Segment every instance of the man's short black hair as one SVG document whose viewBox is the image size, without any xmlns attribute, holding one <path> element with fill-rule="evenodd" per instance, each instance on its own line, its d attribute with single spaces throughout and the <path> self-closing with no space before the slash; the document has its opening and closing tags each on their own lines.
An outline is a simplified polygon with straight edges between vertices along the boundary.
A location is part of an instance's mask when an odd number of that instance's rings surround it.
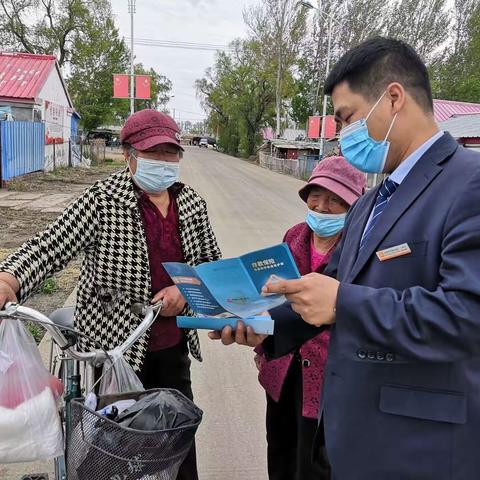
<svg viewBox="0 0 480 480">
<path fill-rule="evenodd" d="M 335 87 L 344 81 L 348 83 L 351 90 L 372 101 L 377 99 L 391 82 L 399 82 L 425 112 L 433 112 L 433 103 L 430 83 L 427 69 L 423 61 L 413 48 L 405 42 L 390 38 L 376 37 L 367 40 L 350 50 L 341 57 L 328 76 L 324 89 L 326 95 L 331 95 Z"/>
</svg>

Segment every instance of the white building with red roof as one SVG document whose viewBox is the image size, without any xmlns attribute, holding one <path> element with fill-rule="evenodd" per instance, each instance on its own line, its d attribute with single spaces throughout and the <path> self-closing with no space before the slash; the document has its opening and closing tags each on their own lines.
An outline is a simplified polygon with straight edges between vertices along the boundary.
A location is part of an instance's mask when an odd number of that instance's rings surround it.
<svg viewBox="0 0 480 480">
<path fill-rule="evenodd" d="M 61 73 L 58 63 L 54 55 L 42 55 L 23 53 L 0 53 L 0 106 L 4 113 L 10 112 L 14 120 L 45 121 L 46 144 L 69 142 L 71 131 L 72 116 L 74 112 L 73 105 Z"/>
</svg>

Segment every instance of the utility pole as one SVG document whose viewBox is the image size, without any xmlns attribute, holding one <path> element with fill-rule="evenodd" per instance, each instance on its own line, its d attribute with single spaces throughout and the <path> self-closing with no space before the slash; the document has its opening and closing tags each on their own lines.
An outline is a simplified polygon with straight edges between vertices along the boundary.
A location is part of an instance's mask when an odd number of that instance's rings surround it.
<svg viewBox="0 0 480 480">
<path fill-rule="evenodd" d="M 324 145 L 325 139 L 324 141 L 325 127 L 325 120 L 327 109 L 327 105 L 328 99 L 327 95 L 324 95 L 323 102 L 322 120 L 321 127 L 321 134 L 319 155 L 320 161 L 323 155 L 324 149 Z M 328 77 L 330 65 L 331 49 L 331 41 L 333 25 L 332 24 L 333 20 L 333 16 L 330 14 L 328 17 L 328 36 L 327 59 L 326 72 L 325 79 Z"/>
<path fill-rule="evenodd" d="M 320 49 L 322 37 L 320 34 L 322 23 L 322 15 L 320 14 L 321 10 L 321 0 L 318 0 L 318 26 L 319 32 L 318 30 L 317 53 L 317 60 L 316 69 L 319 70 L 319 62 L 318 62 L 320 54 Z M 314 97 L 313 107 L 312 109 L 313 115 L 319 115 L 318 106 L 318 101 L 320 90 L 320 82 L 318 78 L 317 82 Z"/>
<path fill-rule="evenodd" d="M 327 62 L 326 66 L 325 79 L 327 78 L 330 70 L 331 48 L 332 39 L 333 31 L 333 24 L 334 20 L 333 15 L 333 11 L 327 14 L 321 10 L 321 4 L 319 0 L 319 7 L 317 8 L 307 1 L 300 1 L 298 4 L 306 8 L 317 10 L 319 15 L 323 15 L 324 18 L 328 21 L 327 28 L 327 36 L 328 40 L 327 49 Z M 327 107 L 328 96 L 324 94 L 323 102 L 322 121 L 321 128 L 319 153 L 320 161 L 323 155 L 324 147 L 325 120 Z M 317 91 L 316 98 L 318 98 L 319 90 L 319 82 L 317 86 Z"/>
<path fill-rule="evenodd" d="M 130 49 L 131 47 L 130 56 L 130 114 L 133 114 L 135 110 L 134 95 L 134 83 L 135 79 L 134 64 L 134 15 L 136 12 L 136 0 L 128 0 L 128 6 L 129 12 L 131 16 L 131 44 Z"/>
</svg>

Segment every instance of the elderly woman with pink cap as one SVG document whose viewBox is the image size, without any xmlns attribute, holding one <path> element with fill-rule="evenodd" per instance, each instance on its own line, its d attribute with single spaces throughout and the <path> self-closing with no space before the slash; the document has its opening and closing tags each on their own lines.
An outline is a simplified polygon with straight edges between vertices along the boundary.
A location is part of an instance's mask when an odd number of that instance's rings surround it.
<svg viewBox="0 0 480 480">
<path fill-rule="evenodd" d="M 259 371 L 259 380 L 267 394 L 267 409 L 266 416 L 268 451 L 268 471 L 270 480 L 326 480 L 330 478 L 328 467 L 317 465 L 312 460 L 312 450 L 314 437 L 317 427 L 317 418 L 329 341 L 329 327 L 316 328 L 301 322 L 290 323 L 288 328 L 282 328 L 283 317 L 288 317 L 291 310 L 289 306 L 281 306 L 269 312 L 276 322 L 276 334 L 269 337 L 257 335 L 250 328 L 246 329 L 240 323 L 234 333 L 228 326 L 222 331 L 221 338 L 224 344 L 237 343 L 256 347 L 256 360 Z M 340 239 L 348 209 L 364 193 L 366 185 L 365 175 L 353 167 L 342 157 L 327 157 L 315 167 L 307 184 L 300 189 L 299 194 L 308 207 L 305 220 L 286 231 L 284 240 L 289 246 L 301 274 L 324 271 Z M 216 340 L 220 335 L 212 332 L 209 337 Z"/>
</svg>

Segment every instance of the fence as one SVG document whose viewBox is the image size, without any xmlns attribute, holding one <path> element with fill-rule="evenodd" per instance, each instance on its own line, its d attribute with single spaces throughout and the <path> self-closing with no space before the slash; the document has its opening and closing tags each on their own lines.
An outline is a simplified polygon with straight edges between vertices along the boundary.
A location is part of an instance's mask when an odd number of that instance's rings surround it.
<svg viewBox="0 0 480 480">
<path fill-rule="evenodd" d="M 57 142 L 51 144 L 45 145 L 45 157 L 43 170 L 47 172 L 55 169 L 59 167 L 64 167 L 71 166 L 71 162 L 70 143 L 69 141 Z"/>
<path fill-rule="evenodd" d="M 97 164 L 105 161 L 106 153 L 105 141 L 101 139 L 86 140 L 78 136 L 62 142 L 56 142 L 45 145 L 45 126 L 44 122 L 18 121 L 0 121 L 0 184 L 15 177 L 38 171 L 51 171 L 59 167 L 66 167 L 89 166 L 93 163 Z"/>
<path fill-rule="evenodd" d="M 77 136 L 72 143 L 72 149 L 75 155 L 75 162 L 78 162 L 90 164 L 98 164 L 104 162 L 106 157 L 106 143 L 104 139 L 98 139 L 84 140 Z"/>
<path fill-rule="evenodd" d="M 292 176 L 299 179 L 307 181 L 316 165 L 320 162 L 318 155 L 312 155 L 302 156 L 297 159 L 284 159 L 276 157 L 260 152 L 259 155 L 259 165 L 264 168 L 280 173 Z M 367 188 L 372 188 L 382 182 L 385 176 L 382 174 L 367 174 Z"/>
<path fill-rule="evenodd" d="M 0 126 L 0 186 L 2 182 L 18 176 L 37 171 L 41 171 L 44 167 L 45 149 L 45 127 L 43 123 L 26 121 L 1 121 Z"/>
<path fill-rule="evenodd" d="M 98 164 L 104 161 L 106 156 L 105 140 L 83 140 L 79 137 L 75 137 L 70 140 L 65 142 L 46 145 L 45 150 L 45 160 L 44 171 L 51 171 L 59 167 L 68 167 L 89 166 L 92 164 Z"/>
</svg>

